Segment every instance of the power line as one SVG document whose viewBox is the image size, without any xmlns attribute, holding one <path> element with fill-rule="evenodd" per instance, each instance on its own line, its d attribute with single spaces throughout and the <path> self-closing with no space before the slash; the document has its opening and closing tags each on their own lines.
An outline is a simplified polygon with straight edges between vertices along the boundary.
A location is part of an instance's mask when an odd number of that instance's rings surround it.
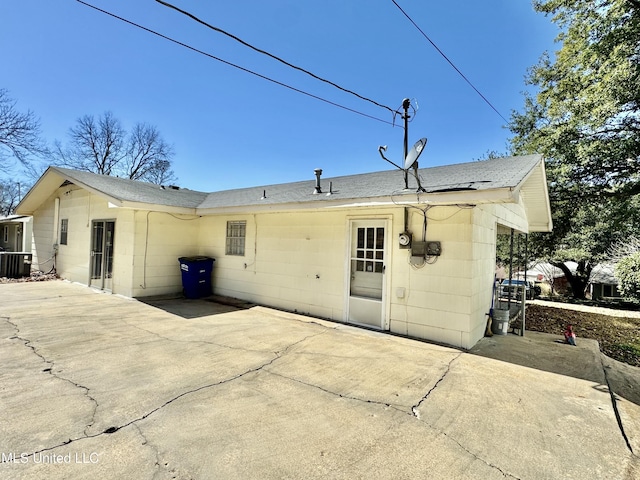
<svg viewBox="0 0 640 480">
<path fill-rule="evenodd" d="M 207 57 L 263 79 L 296 92 L 324 102 L 328 104 L 359 115 L 390 125 L 395 126 L 395 123 L 367 114 L 326 99 L 284 83 L 261 74 L 213 55 L 170 37 L 107 11 L 81 0 L 75 0 L 79 3 L 133 26 L 155 35 Z"/>
<path fill-rule="evenodd" d="M 190 18 L 206 27 L 224 35 L 244 45 L 257 52 L 265 55 L 282 63 L 287 66 L 304 73 L 318 80 L 328 84 L 344 92 L 348 93 L 382 108 L 386 109 L 392 113 L 395 113 L 395 110 L 343 87 L 331 81 L 321 77 L 303 68 L 293 64 L 277 56 L 259 48 L 220 28 L 212 25 L 206 22 L 192 14 L 169 3 L 162 0 L 156 0 L 156 2 L 175 10 L 180 13 Z"/>
<path fill-rule="evenodd" d="M 426 34 L 406 12 L 402 8 L 395 0 L 391 0 L 396 6 L 404 15 L 416 28 L 424 37 L 456 71 L 478 94 L 506 123 L 510 123 L 506 119 L 491 103 L 473 84 L 456 66 L 444 53 Z"/>
</svg>

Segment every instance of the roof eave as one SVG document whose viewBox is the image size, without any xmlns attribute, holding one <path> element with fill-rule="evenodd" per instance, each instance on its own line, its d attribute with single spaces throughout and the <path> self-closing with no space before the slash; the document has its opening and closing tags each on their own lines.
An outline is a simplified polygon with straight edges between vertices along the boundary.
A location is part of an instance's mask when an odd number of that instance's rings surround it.
<svg viewBox="0 0 640 480">
<path fill-rule="evenodd" d="M 527 212 L 530 232 L 540 232 L 547 233 L 552 231 L 553 225 L 547 182 L 544 158 L 540 154 L 538 163 L 529 171 L 518 185 L 514 192 L 519 196 L 526 187 L 527 183 L 531 181 L 535 182 L 533 186 L 537 191 L 535 197 L 542 200 L 542 205 L 538 206 L 528 204 L 525 200 L 525 209 Z"/>
<path fill-rule="evenodd" d="M 59 188 L 64 181 L 65 177 L 51 167 L 48 168 L 21 200 L 16 207 L 15 212 L 21 215 L 32 215 L 49 196 Z"/>
<path fill-rule="evenodd" d="M 44 202 L 48 198 L 57 190 L 61 187 L 65 180 L 70 182 L 77 186 L 103 198 L 113 204 L 118 206 L 123 202 L 118 198 L 96 189 L 57 169 L 56 167 L 50 166 L 23 198 L 15 209 L 16 213 L 24 215 L 32 215 Z"/>
<path fill-rule="evenodd" d="M 82 188 L 95 195 L 102 197 L 109 202 L 113 204 L 118 205 L 122 204 L 122 199 L 114 196 L 113 195 L 103 191 L 95 188 L 79 180 L 72 175 L 68 175 L 61 172 L 60 173 L 63 177 L 77 186 Z"/>
<path fill-rule="evenodd" d="M 517 197 L 512 189 L 508 188 L 480 190 L 404 194 L 399 196 L 387 196 L 343 199 L 339 198 L 297 202 L 213 207 L 196 209 L 196 215 L 241 214 L 264 212 L 322 209 L 373 207 L 384 207 L 417 204 L 426 204 L 438 206 L 465 204 L 508 203 L 517 203 Z"/>
<path fill-rule="evenodd" d="M 199 215 L 196 208 L 155 204 L 140 202 L 123 201 L 118 204 L 113 204 L 113 207 L 136 210 L 144 210 L 176 214 L 189 215 Z"/>
</svg>

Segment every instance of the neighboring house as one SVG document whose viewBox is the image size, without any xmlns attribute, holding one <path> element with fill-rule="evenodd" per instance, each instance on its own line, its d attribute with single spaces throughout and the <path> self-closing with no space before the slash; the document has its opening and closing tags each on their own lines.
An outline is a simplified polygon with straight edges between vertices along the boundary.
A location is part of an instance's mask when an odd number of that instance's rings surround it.
<svg viewBox="0 0 640 480">
<path fill-rule="evenodd" d="M 24 276 L 28 276 L 31 269 L 32 229 L 32 220 L 30 216 L 20 215 L 0 216 L 0 277 L 4 277 L 19 278 Z"/>
<path fill-rule="evenodd" d="M 26 215 L 11 215 L 7 216 L 0 216 L 0 251 L 13 252 L 23 252 L 30 253 L 32 248 L 31 242 L 32 236 L 32 226 L 31 217 Z"/>
<path fill-rule="evenodd" d="M 620 298 L 621 296 L 617 288 L 618 282 L 615 276 L 614 271 L 615 265 L 608 263 L 601 263 L 594 266 L 589 279 L 589 292 L 593 300 L 602 299 Z"/>
<path fill-rule="evenodd" d="M 544 163 L 540 155 L 495 159 L 419 170 L 425 192 L 418 193 L 415 186 L 405 191 L 402 172 L 393 170 L 317 180 L 206 193 L 156 185 L 51 166 L 19 204 L 16 211 L 34 217 L 34 264 L 55 255 L 57 272 L 61 277 L 132 298 L 181 292 L 179 257 L 199 255 L 214 257 L 213 282 L 214 293 L 297 312 L 468 348 L 484 335 L 493 287 L 497 233 L 550 231 L 552 227 Z"/>
<path fill-rule="evenodd" d="M 527 272 L 527 278 L 533 281 L 533 275 L 537 275 L 537 281 L 547 283 L 554 294 L 555 293 L 566 293 L 571 291 L 571 287 L 567 279 L 563 270 L 558 267 L 547 262 L 537 262 L 532 264 Z M 576 273 L 578 266 L 577 262 L 568 261 L 564 263 L 572 274 Z"/>
</svg>

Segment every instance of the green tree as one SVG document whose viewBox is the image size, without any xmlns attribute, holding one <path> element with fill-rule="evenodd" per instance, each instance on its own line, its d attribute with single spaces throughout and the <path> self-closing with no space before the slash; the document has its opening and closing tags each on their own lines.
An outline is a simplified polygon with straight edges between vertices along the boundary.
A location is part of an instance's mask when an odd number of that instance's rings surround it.
<svg viewBox="0 0 640 480">
<path fill-rule="evenodd" d="M 640 301 L 640 252 L 637 252 L 620 260 L 615 267 L 615 275 L 618 281 L 618 288 L 620 292 L 625 298 L 636 301 Z"/>
<path fill-rule="evenodd" d="M 541 153 L 545 156 L 555 231 L 549 235 L 532 235 L 532 249 L 565 271 L 576 297 L 582 297 L 592 267 L 621 235 L 637 234 L 640 230 L 636 209 L 640 192 L 640 38 L 640 10 L 633 0 L 534 0 L 534 9 L 550 16 L 561 29 L 556 41 L 561 45 L 554 57 L 547 53 L 530 70 L 526 81 L 537 89 L 536 95 L 526 94 L 523 112 L 513 112 L 510 125 L 513 151 L 518 154 Z M 562 263 L 568 259 L 578 262 L 578 271 L 574 276 Z"/>
</svg>

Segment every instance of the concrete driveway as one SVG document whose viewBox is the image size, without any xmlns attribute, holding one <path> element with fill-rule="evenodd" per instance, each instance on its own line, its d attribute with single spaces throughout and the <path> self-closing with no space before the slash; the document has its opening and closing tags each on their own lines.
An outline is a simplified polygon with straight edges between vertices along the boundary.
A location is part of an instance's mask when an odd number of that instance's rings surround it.
<svg viewBox="0 0 640 480">
<path fill-rule="evenodd" d="M 636 437 L 622 431 L 605 382 L 539 370 L 452 349 L 260 307 L 238 309 L 202 300 L 164 300 L 149 304 L 100 293 L 78 285 L 55 281 L 51 282 L 0 285 L 0 478 L 23 479 L 152 479 L 415 479 L 419 478 L 448 479 L 627 479 L 640 478 L 638 458 L 632 451 Z M 639 407 L 630 401 L 623 415 L 633 423 Z M 494 338 L 480 350 L 500 350 L 500 338 Z"/>
</svg>

